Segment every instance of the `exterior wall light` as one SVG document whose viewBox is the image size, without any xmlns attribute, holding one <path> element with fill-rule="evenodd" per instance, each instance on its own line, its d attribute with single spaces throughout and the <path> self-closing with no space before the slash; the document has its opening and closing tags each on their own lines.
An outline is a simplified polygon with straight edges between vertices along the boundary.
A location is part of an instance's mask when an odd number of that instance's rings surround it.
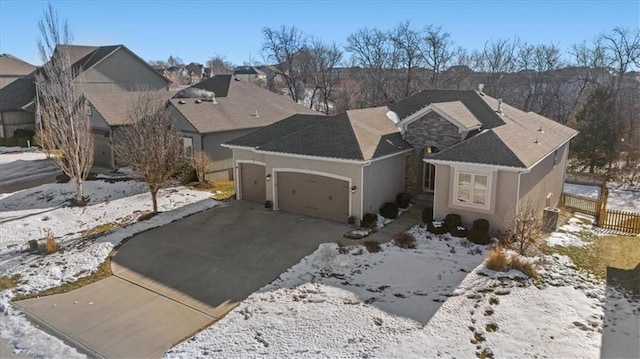
<svg viewBox="0 0 640 359">
<path fill-rule="evenodd" d="M 357 188 L 354 184 L 351 188 L 351 193 L 354 194 L 355 194 Z"/>
<path fill-rule="evenodd" d="M 266 180 L 269 181 L 271 180 L 272 175 L 271 174 L 267 174 L 266 176 Z"/>
</svg>

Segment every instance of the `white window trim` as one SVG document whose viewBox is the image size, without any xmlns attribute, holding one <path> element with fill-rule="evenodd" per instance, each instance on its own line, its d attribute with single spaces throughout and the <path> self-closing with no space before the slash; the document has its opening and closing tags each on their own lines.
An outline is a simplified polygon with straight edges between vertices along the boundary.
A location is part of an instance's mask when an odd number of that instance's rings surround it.
<svg viewBox="0 0 640 359">
<path fill-rule="evenodd" d="M 462 207 L 485 210 L 488 211 L 491 207 L 493 195 L 493 179 L 494 175 L 493 171 L 482 171 L 466 168 L 454 168 L 454 180 L 452 192 L 452 197 L 451 201 L 453 205 Z M 459 175 L 461 174 L 467 174 L 472 176 L 471 183 L 474 184 L 476 175 L 487 177 L 487 181 L 485 197 L 485 204 L 483 205 L 458 201 L 458 191 Z M 473 198 L 473 192 L 471 192 L 471 198 Z"/>
</svg>

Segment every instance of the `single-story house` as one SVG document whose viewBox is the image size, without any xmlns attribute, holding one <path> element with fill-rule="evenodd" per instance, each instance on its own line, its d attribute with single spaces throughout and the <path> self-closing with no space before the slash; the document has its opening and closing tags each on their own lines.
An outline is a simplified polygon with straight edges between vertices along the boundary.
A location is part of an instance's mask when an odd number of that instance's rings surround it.
<svg viewBox="0 0 640 359">
<path fill-rule="evenodd" d="M 233 170 L 232 151 L 227 148 L 221 147 L 220 144 L 244 135 L 257 128 L 263 127 L 295 114 L 319 114 L 317 112 L 297 104 L 288 98 L 271 92 L 254 84 L 236 79 L 233 75 L 216 75 L 179 92 L 169 102 L 170 115 L 177 123 L 183 134 L 186 147 L 190 147 L 195 151 L 204 151 L 212 157 L 213 163 L 208 179 L 217 181 L 233 179 Z"/>
<path fill-rule="evenodd" d="M 416 197 L 431 197 L 435 218 L 442 218 L 450 213 L 460 214 L 465 224 L 479 218 L 487 219 L 495 230 L 513 229 L 513 216 L 522 203 L 529 202 L 541 211 L 543 207 L 557 205 L 563 185 L 570 140 L 578 132 L 532 112 L 524 112 L 478 91 L 427 90 L 392 105 L 360 110 L 353 110 L 331 117 L 300 115 L 290 117 L 223 144 L 233 150 L 233 162 L 236 173 L 236 187 L 239 198 L 259 202 L 272 201 L 273 208 L 341 221 L 353 216 L 361 219 L 365 213 L 377 211 L 383 203 L 393 201 L 398 193 L 404 192 Z"/>
</svg>

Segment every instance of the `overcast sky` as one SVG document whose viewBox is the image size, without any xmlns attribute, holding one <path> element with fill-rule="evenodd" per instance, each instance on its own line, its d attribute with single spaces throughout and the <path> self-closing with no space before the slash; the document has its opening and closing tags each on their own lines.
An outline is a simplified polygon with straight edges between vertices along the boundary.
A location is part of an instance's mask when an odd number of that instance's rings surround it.
<svg viewBox="0 0 640 359">
<path fill-rule="evenodd" d="M 558 44 L 564 51 L 576 42 L 593 39 L 597 34 L 617 27 L 638 28 L 640 21 L 640 0 L 610 1 L 373 1 L 97 1 L 67 1 L 51 1 L 62 18 L 67 18 L 74 36 L 74 43 L 82 45 L 100 45 L 123 44 L 146 60 L 165 60 L 170 55 L 178 56 L 188 63 L 192 61 L 204 63 L 215 53 L 234 63 L 261 61 L 262 27 L 296 26 L 306 34 L 344 45 L 349 34 L 366 27 L 387 30 L 408 19 L 415 28 L 431 24 L 439 26 L 451 34 L 456 45 L 469 49 L 481 49 L 487 40 L 519 36 L 521 40 L 535 44 Z M 0 53 L 8 53 L 34 64 L 41 64 L 37 51 L 36 42 L 38 36 L 37 25 L 47 1 L 34 1 L 0 0 Z"/>
</svg>

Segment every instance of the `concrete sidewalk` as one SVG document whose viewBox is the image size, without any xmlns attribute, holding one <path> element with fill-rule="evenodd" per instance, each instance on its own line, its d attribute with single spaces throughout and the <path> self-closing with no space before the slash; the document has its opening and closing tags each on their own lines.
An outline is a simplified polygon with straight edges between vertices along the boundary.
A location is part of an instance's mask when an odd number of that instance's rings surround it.
<svg viewBox="0 0 640 359">
<path fill-rule="evenodd" d="M 196 331 L 211 324 L 214 318 L 170 299 L 114 276 L 108 278 L 79 289 L 67 293 L 15 302 L 28 316 L 47 331 L 74 346 L 91 357 L 128 358 L 159 358 L 170 348 L 191 335 Z"/>
</svg>

